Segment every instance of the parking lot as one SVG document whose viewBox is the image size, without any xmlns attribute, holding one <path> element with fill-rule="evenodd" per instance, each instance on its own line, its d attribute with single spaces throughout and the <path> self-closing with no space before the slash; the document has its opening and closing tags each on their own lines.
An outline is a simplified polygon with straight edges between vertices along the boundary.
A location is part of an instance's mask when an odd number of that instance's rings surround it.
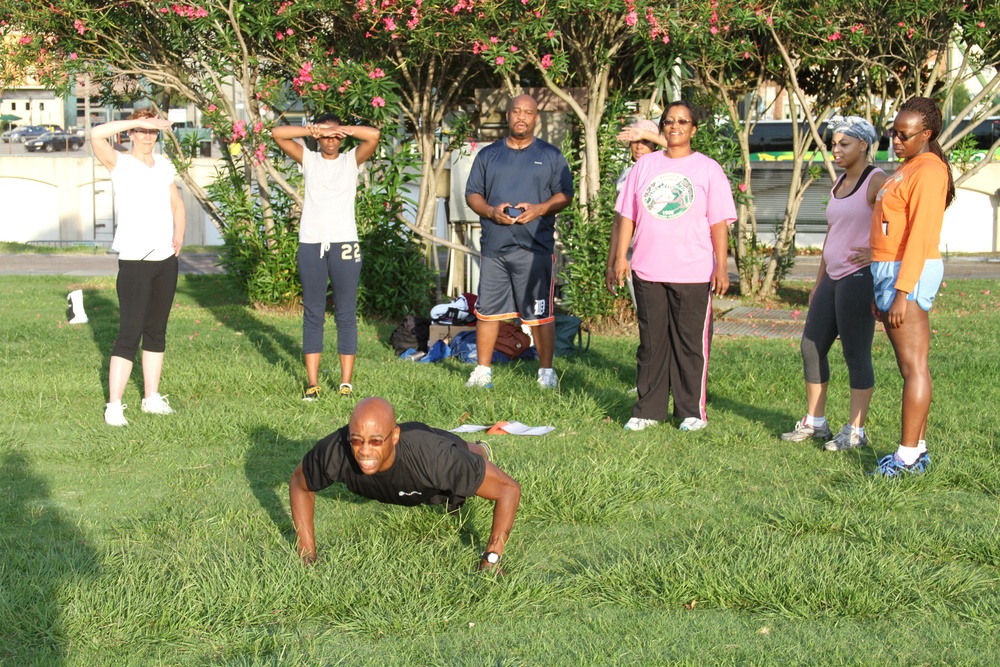
<svg viewBox="0 0 1000 667">
<path fill-rule="evenodd" d="M 82 157 L 86 157 L 90 155 L 89 147 L 86 145 L 81 149 L 75 151 L 57 150 L 50 153 L 43 150 L 34 152 L 27 151 L 23 143 L 4 143 L 0 142 L 0 156 L 46 156 L 50 157 L 57 156 Z"/>
</svg>

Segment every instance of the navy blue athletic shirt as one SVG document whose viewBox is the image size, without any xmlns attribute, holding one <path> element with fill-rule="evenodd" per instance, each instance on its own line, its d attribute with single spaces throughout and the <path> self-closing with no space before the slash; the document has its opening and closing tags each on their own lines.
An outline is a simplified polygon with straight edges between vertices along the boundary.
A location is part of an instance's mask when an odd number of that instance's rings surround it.
<svg viewBox="0 0 1000 667">
<path fill-rule="evenodd" d="M 497 141 L 479 151 L 474 161 L 466 188 L 466 195 L 480 193 L 491 207 L 508 201 L 513 207 L 522 202 L 540 204 L 560 192 L 572 198 L 574 194 L 573 180 L 566 159 L 558 148 L 536 137 L 531 144 L 523 150 L 511 149 L 504 140 Z M 481 217 L 482 231 L 482 256 L 497 257 L 521 248 L 540 254 L 552 254 L 554 250 L 555 215 L 547 215 L 526 224 L 502 225 Z"/>
</svg>

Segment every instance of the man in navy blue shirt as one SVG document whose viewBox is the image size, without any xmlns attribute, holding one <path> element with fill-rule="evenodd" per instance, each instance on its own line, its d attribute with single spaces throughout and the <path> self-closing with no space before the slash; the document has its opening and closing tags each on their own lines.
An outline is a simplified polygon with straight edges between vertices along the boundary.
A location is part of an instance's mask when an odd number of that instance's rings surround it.
<svg viewBox="0 0 1000 667">
<path fill-rule="evenodd" d="M 320 441 L 305 456 L 290 479 L 290 504 L 301 558 L 306 565 L 316 559 L 314 524 L 315 493 L 335 483 L 342 483 L 355 494 L 384 503 L 411 506 L 422 504 L 447 504 L 450 512 L 457 510 L 467 497 L 474 495 L 495 501 L 491 534 L 480 560 L 480 569 L 493 569 L 497 567 L 512 526 L 520 498 L 520 485 L 492 462 L 489 447 L 484 443 L 469 443 L 454 434 L 416 422 L 398 424 L 391 404 L 381 398 L 371 397 L 360 401 L 352 412 L 349 423 Z"/>
<path fill-rule="evenodd" d="M 480 217 L 482 228 L 482 249 L 479 292 L 475 308 L 478 320 L 476 338 L 478 364 L 467 382 L 468 387 L 492 388 L 491 362 L 501 320 L 517 318 L 532 329 L 539 360 L 538 383 L 545 388 L 557 388 L 558 380 L 552 366 L 555 338 L 553 303 L 554 291 L 554 240 L 555 214 L 570 204 L 574 193 L 572 177 L 566 160 L 558 148 L 533 136 L 539 116 L 537 101 L 529 95 L 520 95 L 511 100 L 507 110 L 508 136 L 482 149 L 475 158 L 466 188 L 466 203 Z"/>
</svg>

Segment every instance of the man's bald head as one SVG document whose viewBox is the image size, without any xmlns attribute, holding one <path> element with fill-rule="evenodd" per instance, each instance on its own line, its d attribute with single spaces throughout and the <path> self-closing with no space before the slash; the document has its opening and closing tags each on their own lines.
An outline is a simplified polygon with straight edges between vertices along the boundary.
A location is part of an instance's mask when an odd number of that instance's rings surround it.
<svg viewBox="0 0 1000 667">
<path fill-rule="evenodd" d="M 396 418 L 393 406 L 385 399 L 378 397 L 369 397 L 360 401 L 352 412 L 349 422 L 350 424 L 372 422 L 386 425 L 389 431 L 396 425 Z"/>
</svg>

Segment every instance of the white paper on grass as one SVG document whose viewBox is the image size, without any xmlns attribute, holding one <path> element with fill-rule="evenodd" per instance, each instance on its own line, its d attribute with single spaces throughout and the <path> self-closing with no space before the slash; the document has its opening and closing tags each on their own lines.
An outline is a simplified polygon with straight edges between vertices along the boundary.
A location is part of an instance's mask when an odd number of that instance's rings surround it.
<svg viewBox="0 0 1000 667">
<path fill-rule="evenodd" d="M 539 436 L 547 434 L 555 430 L 554 426 L 528 426 L 522 423 L 514 421 L 515 422 L 509 422 L 502 426 L 502 430 L 508 434 L 517 435 L 522 435 Z M 454 433 L 468 433 L 481 431 L 490 428 L 489 426 L 465 424 L 450 430 Z"/>
</svg>

